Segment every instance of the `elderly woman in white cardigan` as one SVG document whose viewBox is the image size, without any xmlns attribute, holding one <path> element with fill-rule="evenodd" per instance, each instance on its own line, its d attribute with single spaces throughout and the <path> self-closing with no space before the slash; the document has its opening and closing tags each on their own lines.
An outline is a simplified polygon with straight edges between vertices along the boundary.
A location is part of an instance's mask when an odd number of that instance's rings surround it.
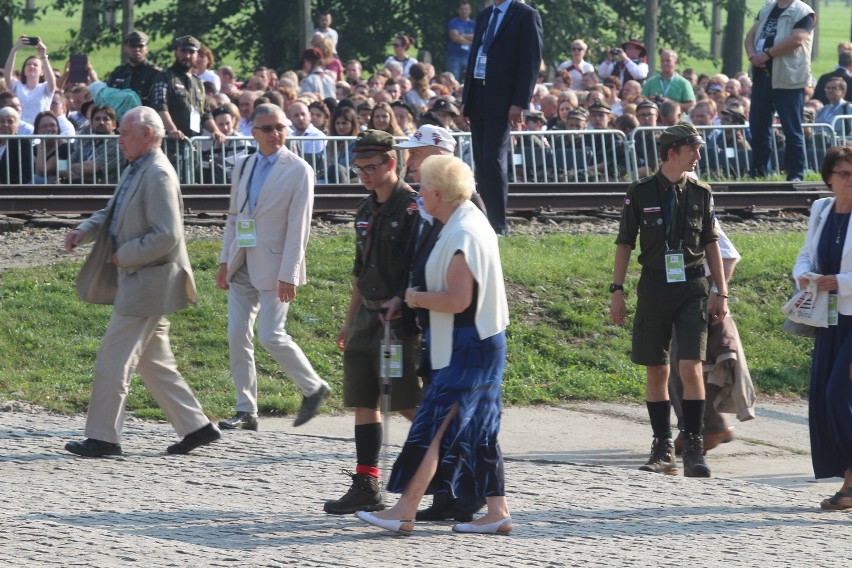
<svg viewBox="0 0 852 568">
<path fill-rule="evenodd" d="M 406 291 L 405 301 L 418 312 L 418 322 L 424 330 L 424 364 L 430 368 L 431 383 L 418 410 L 406 442 L 395 464 L 387 485 L 389 491 L 403 493 L 392 509 L 376 513 L 358 512 L 357 516 L 371 525 L 408 535 L 413 529 L 416 510 L 424 494 L 447 490 L 453 498 L 486 499 L 487 514 L 472 522 L 453 525 L 455 532 L 497 534 L 511 532 L 512 524 L 505 495 L 503 462 L 497 438 L 500 427 L 502 378 L 506 352 L 505 330 L 508 324 L 508 312 L 497 238 L 484 214 L 470 202 L 474 175 L 465 163 L 453 156 L 430 156 L 421 165 L 421 198 L 426 212 L 445 224 L 424 268 L 414 270 L 411 287 Z"/>
<path fill-rule="evenodd" d="M 805 242 L 794 265 L 793 276 L 800 289 L 809 285 L 804 273 L 813 272 L 823 275 L 816 281 L 819 289 L 830 293 L 829 328 L 816 328 L 809 392 L 809 425 L 813 468 L 817 479 L 840 477 L 844 481 L 838 493 L 820 502 L 821 508 L 831 510 L 852 509 L 852 230 L 849 226 L 852 215 L 852 147 L 837 146 L 828 150 L 821 166 L 821 176 L 834 196 L 815 201 L 812 207 Z"/>
</svg>

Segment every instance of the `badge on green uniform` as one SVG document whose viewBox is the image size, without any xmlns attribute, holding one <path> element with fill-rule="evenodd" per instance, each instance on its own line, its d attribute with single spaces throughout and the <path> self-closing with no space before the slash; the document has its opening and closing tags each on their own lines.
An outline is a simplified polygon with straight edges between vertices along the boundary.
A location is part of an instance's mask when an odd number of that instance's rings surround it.
<svg viewBox="0 0 852 568">
<path fill-rule="evenodd" d="M 672 250 L 665 253 L 666 278 L 668 283 L 682 282 L 686 282 L 685 263 L 682 251 L 676 250 Z"/>
<path fill-rule="evenodd" d="M 241 248 L 248 248 L 256 246 L 257 244 L 256 224 L 254 219 L 237 219 L 236 226 L 237 245 Z"/>
<path fill-rule="evenodd" d="M 392 340 L 387 343 L 388 352 L 384 351 L 385 345 L 380 345 L 380 364 L 387 364 L 388 377 L 393 378 L 401 378 L 403 374 L 402 362 L 403 358 L 403 345 L 401 341 L 396 340 Z"/>
</svg>

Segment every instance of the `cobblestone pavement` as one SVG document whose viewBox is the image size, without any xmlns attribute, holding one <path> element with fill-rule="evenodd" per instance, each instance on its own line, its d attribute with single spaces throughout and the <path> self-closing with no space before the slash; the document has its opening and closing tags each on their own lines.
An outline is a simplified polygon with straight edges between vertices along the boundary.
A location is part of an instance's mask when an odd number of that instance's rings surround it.
<svg viewBox="0 0 852 568">
<path fill-rule="evenodd" d="M 339 497 L 349 484 L 341 469 L 351 464 L 353 449 L 351 440 L 274 431 L 226 433 L 223 440 L 187 456 L 169 456 L 163 449 L 177 438 L 167 424 L 128 419 L 121 458 L 87 459 L 73 456 L 62 450 L 66 440 L 80 439 L 85 419 L 44 413 L 0 412 L 2 522 L 0 526 L 0 566 L 477 566 L 836 566 L 848 563 L 852 521 L 850 512 L 820 512 L 811 493 L 731 479 L 698 480 L 659 476 L 616 467 L 510 460 L 506 463 L 507 487 L 515 528 L 510 536 L 463 535 L 451 533 L 449 524 L 421 523 L 407 539 L 362 524 L 353 517 L 324 515 L 322 501 Z"/>
</svg>

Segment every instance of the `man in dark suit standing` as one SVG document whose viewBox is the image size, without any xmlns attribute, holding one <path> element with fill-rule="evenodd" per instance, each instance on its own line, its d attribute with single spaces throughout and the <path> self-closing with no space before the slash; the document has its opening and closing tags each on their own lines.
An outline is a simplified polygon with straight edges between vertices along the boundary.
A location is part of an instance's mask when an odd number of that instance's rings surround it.
<svg viewBox="0 0 852 568">
<path fill-rule="evenodd" d="M 463 113 L 470 121 L 477 185 L 486 207 L 489 221 L 497 234 L 507 234 L 506 207 L 508 192 L 508 159 L 510 148 L 510 123 L 521 123 L 523 111 L 528 108 L 541 62 L 542 52 L 542 24 L 539 12 L 517 0 L 494 0 L 493 6 L 484 9 L 477 15 L 475 32 L 465 78 Z"/>
</svg>

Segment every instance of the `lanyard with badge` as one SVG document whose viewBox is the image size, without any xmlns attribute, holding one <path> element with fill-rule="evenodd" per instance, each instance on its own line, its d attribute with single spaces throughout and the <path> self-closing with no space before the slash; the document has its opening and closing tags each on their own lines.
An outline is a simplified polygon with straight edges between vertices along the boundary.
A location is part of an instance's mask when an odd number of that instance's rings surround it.
<svg viewBox="0 0 852 568">
<path fill-rule="evenodd" d="M 489 24 L 475 62 L 474 73 L 473 75 L 475 79 L 484 81 L 486 77 L 487 53 L 491 46 L 497 29 L 497 25 L 500 18 L 501 12 L 496 6 L 493 6 L 491 15 L 489 17 Z"/>
<path fill-rule="evenodd" d="M 237 219 L 236 224 L 236 232 L 237 246 L 241 248 L 249 248 L 257 246 L 257 240 L 256 221 L 252 218 L 247 219 Z M 246 197 L 238 213 L 242 213 L 249 202 L 253 177 L 260 157 L 257 157 L 254 164 L 246 186 Z M 253 212 L 253 206 L 249 210 Z"/>
<path fill-rule="evenodd" d="M 672 198 L 666 204 L 659 192 L 659 185 L 657 191 L 660 203 L 660 222 L 664 225 L 665 243 L 666 251 L 664 256 L 666 276 L 667 283 L 686 282 L 685 262 L 683 251 L 683 241 L 682 234 L 684 228 L 681 223 L 681 236 L 678 249 L 670 249 L 670 245 L 671 235 L 674 231 L 678 207 L 677 193 L 673 186 L 667 190 L 672 192 Z M 686 200 L 685 206 L 688 206 L 688 193 L 684 192 Z M 666 210 L 668 214 L 669 219 L 667 219 Z"/>
</svg>

